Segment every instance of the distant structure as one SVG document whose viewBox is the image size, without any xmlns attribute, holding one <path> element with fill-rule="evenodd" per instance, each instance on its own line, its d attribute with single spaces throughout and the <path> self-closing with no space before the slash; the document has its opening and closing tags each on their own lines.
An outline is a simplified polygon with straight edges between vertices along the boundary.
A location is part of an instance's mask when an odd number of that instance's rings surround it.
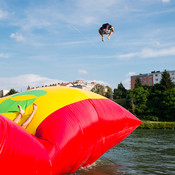
<svg viewBox="0 0 175 175">
<path fill-rule="evenodd" d="M 142 85 L 147 85 L 152 86 L 158 83 L 160 83 L 161 77 L 161 76 L 163 72 L 157 71 L 153 71 L 150 73 L 135 75 L 131 76 L 131 89 L 134 89 L 135 85 L 135 82 L 136 78 L 140 78 L 140 79 L 142 83 Z M 175 70 L 171 71 L 167 71 L 170 75 L 170 77 L 173 83 L 175 84 Z"/>
<path fill-rule="evenodd" d="M 84 82 L 81 80 L 77 80 L 71 84 L 74 85 L 69 87 L 75 87 L 89 91 L 91 91 L 91 90 L 96 84 L 96 82 L 90 82 L 92 83 Z"/>
<path fill-rule="evenodd" d="M 6 96 L 8 94 L 9 90 L 1 90 L 0 93 L 0 98 Z"/>
<path fill-rule="evenodd" d="M 44 85 L 42 87 L 58 86 L 74 87 L 82 89 L 89 91 L 91 91 L 91 89 L 98 83 L 94 82 L 92 82 L 88 83 L 90 82 L 85 82 L 82 80 L 76 80 L 76 81 L 64 83 L 64 82 L 56 84 Z M 0 98 L 4 97 L 9 91 L 10 90 L 1 90 L 0 93 Z M 28 86 L 27 89 L 28 90 L 30 90 L 40 88 L 39 86 L 37 87 L 32 87 Z"/>
<path fill-rule="evenodd" d="M 70 87 L 74 87 L 82 89 L 89 91 L 91 91 L 91 89 L 98 83 L 94 82 L 92 82 L 88 83 L 90 82 L 85 82 L 82 80 L 75 80 L 77 81 L 69 82 L 64 83 L 64 82 L 56 84 L 45 85 L 41 87 L 57 86 L 63 86 Z M 39 88 L 39 86 L 35 88 L 34 87 L 30 88 L 27 89 L 30 90 L 34 89 Z"/>
<path fill-rule="evenodd" d="M 76 81 L 65 83 L 58 84 L 58 86 L 59 86 L 74 87 L 82 89 L 89 91 L 96 85 L 96 82 L 90 82 L 92 83 L 85 82 L 82 80 L 76 80 Z"/>
</svg>

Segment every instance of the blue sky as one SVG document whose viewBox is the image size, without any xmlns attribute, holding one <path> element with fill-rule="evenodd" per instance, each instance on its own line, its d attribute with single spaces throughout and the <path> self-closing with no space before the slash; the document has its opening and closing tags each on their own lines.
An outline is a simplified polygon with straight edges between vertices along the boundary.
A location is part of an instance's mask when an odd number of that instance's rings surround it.
<svg viewBox="0 0 175 175">
<path fill-rule="evenodd" d="M 153 71 L 175 70 L 175 1 L 171 0 L 90 0 L 0 0 L 0 89 L 9 89 L 14 88 L 20 91 L 25 90 L 29 84 L 32 87 L 41 86 L 47 84 L 74 81 L 80 79 L 89 82 L 94 81 L 108 85 L 113 88 L 117 88 L 117 86 L 121 81 L 128 90 L 130 87 L 130 76 L 135 74 L 144 73 L 149 73 Z M 102 24 L 108 22 L 114 27 L 115 32 L 109 41 L 105 35 L 105 42 L 101 42 L 101 37 L 98 33 L 98 29 Z"/>
</svg>

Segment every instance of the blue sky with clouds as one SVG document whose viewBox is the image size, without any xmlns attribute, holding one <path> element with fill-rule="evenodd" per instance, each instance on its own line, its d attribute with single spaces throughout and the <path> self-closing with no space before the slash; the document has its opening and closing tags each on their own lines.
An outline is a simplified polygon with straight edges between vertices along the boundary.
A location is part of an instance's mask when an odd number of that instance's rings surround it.
<svg viewBox="0 0 175 175">
<path fill-rule="evenodd" d="M 26 90 L 28 85 L 36 87 L 47 84 L 73 81 L 80 79 L 89 82 L 94 81 L 108 85 L 114 89 L 121 81 L 126 88 L 130 89 L 130 76 L 134 74 L 144 73 L 148 73 L 154 70 L 164 71 L 165 70 L 175 70 L 175 0 L 84 0 L 4 0 L 0 0 L 0 89 L 9 89 L 14 88 L 18 90 Z M 98 29 L 102 24 L 107 22 L 114 26 L 115 32 L 109 41 L 105 36 L 105 42 L 101 42 L 101 37 L 98 33 Z"/>
</svg>

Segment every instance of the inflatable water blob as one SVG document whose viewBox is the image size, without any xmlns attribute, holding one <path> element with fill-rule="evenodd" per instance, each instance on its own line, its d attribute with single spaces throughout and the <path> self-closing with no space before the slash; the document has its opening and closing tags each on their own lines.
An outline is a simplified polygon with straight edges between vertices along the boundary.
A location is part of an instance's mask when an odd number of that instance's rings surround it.
<svg viewBox="0 0 175 175">
<path fill-rule="evenodd" d="M 23 92 L 0 99 L 0 174 L 5 175 L 56 175 L 69 174 L 75 172 L 78 168 L 87 166 L 91 164 L 107 151 L 119 143 L 124 139 L 135 129 L 141 124 L 141 121 L 125 109 L 112 101 L 104 97 L 97 94 L 79 89 L 63 87 L 47 87 Z M 25 130 L 19 125 L 25 121 L 31 113 L 33 108 L 33 103 L 36 103 L 38 107 L 34 117 L 32 121 Z M 19 113 L 18 104 L 20 105 L 25 112 L 19 124 L 14 123 L 13 121 Z"/>
</svg>

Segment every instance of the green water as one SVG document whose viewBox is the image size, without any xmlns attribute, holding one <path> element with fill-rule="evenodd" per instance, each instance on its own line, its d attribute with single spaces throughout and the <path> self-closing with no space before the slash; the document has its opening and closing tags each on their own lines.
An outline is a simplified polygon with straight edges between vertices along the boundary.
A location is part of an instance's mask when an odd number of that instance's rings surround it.
<svg viewBox="0 0 175 175">
<path fill-rule="evenodd" d="M 106 153 L 98 160 L 94 164 L 87 168 L 81 169 L 76 172 L 77 175 L 111 175 L 126 174 L 131 175 L 129 174 L 142 175 L 146 174 L 153 175 L 175 175 L 175 130 L 147 130 L 137 129 L 121 143 Z"/>
</svg>

